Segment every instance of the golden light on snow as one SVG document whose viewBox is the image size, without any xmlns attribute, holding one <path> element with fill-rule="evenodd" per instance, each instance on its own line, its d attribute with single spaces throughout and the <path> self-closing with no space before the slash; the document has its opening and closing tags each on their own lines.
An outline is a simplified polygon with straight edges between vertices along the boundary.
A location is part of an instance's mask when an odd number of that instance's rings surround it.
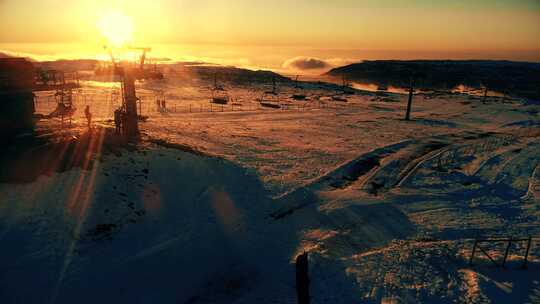
<svg viewBox="0 0 540 304">
<path fill-rule="evenodd" d="M 109 46 L 120 47 L 132 41 L 133 39 L 134 26 L 131 18 L 123 13 L 119 11 L 110 11 L 103 14 L 103 16 L 99 19 L 97 23 L 97 27 L 102 35 L 107 41 Z"/>
<path fill-rule="evenodd" d="M 212 195 L 212 207 L 214 211 L 222 225 L 224 229 L 227 233 L 231 234 L 235 233 L 236 229 L 242 225 L 241 219 L 241 215 L 239 210 L 229 195 L 224 191 L 215 191 Z"/>
</svg>

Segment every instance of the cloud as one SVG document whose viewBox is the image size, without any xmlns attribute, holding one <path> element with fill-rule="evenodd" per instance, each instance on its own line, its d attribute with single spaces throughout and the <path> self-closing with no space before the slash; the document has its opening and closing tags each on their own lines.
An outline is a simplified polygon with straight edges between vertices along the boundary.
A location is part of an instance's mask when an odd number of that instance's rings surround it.
<svg viewBox="0 0 540 304">
<path fill-rule="evenodd" d="M 287 60 L 283 64 L 283 68 L 289 69 L 302 70 L 309 70 L 326 69 L 332 67 L 329 63 L 322 59 L 311 57 L 298 56 Z"/>
<path fill-rule="evenodd" d="M 338 58 L 322 59 L 314 57 L 299 56 L 292 58 L 285 61 L 282 66 L 284 69 L 305 71 L 316 70 L 322 70 L 329 69 L 335 67 L 346 65 L 357 61 L 357 60 Z"/>
</svg>

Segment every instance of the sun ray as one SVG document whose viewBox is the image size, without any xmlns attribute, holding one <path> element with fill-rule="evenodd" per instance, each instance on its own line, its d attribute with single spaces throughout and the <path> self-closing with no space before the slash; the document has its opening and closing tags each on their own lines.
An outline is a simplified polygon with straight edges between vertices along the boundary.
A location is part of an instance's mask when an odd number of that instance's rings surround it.
<svg viewBox="0 0 540 304">
<path fill-rule="evenodd" d="M 84 222 L 86 220 L 89 204 L 95 191 L 95 183 L 98 166 L 98 162 L 93 162 L 92 159 L 97 159 L 101 156 L 106 130 L 98 129 L 97 131 L 88 133 L 88 138 L 85 138 L 81 141 L 88 141 L 80 145 L 84 147 L 81 152 L 84 158 L 80 174 L 78 179 L 71 193 L 67 202 L 68 211 L 76 218 L 76 225 L 73 232 L 73 239 L 68 246 L 62 267 L 54 290 L 53 299 L 57 299 L 62 282 L 71 263 L 74 255 Z"/>
</svg>

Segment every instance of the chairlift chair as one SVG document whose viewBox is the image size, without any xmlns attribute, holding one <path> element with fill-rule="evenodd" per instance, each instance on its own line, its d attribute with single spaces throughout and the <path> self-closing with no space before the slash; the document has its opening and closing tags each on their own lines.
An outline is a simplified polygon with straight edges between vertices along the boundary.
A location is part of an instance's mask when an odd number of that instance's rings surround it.
<svg viewBox="0 0 540 304">
<path fill-rule="evenodd" d="M 228 94 L 226 89 L 222 86 L 217 84 L 217 78 L 215 73 L 214 76 L 214 85 L 211 91 L 212 93 L 212 98 L 210 101 L 211 103 L 220 104 L 227 104 L 230 100 L 230 98 Z"/>
<path fill-rule="evenodd" d="M 212 92 L 212 98 L 210 102 L 212 103 L 219 104 L 226 104 L 229 102 L 230 98 L 226 90 L 222 89 L 221 90 L 217 89 L 213 89 Z"/>
<path fill-rule="evenodd" d="M 276 83 L 275 78 L 272 79 L 273 83 L 272 90 L 270 91 L 264 91 L 259 101 L 260 105 L 265 107 L 276 108 L 280 108 L 281 106 L 280 104 L 279 93 L 276 88 Z"/>
</svg>

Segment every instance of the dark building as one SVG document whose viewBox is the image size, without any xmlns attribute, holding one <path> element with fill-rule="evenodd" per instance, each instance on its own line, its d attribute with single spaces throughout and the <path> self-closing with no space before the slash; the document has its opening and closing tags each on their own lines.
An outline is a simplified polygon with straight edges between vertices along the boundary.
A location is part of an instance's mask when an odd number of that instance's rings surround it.
<svg viewBox="0 0 540 304">
<path fill-rule="evenodd" d="M 0 134 L 4 136 L 7 135 L 15 135 L 21 132 L 27 131 L 33 129 L 34 97 L 33 91 L 34 85 L 34 78 L 35 72 L 33 64 L 23 58 L 0 58 Z"/>
</svg>

